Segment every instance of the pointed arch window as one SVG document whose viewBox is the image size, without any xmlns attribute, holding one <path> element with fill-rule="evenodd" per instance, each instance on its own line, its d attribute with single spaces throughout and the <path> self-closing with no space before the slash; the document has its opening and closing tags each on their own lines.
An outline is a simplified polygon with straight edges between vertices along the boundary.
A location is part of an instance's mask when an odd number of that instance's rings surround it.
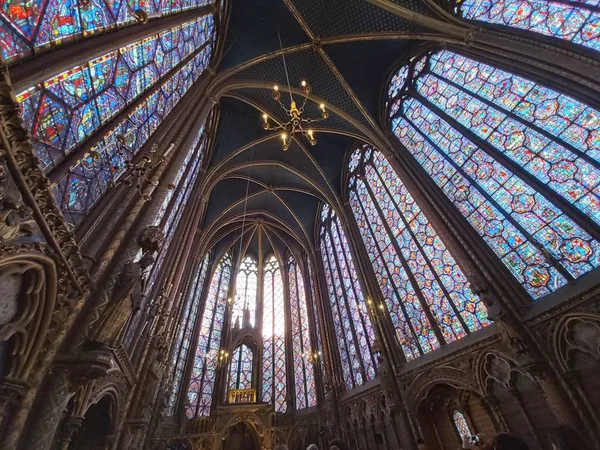
<svg viewBox="0 0 600 450">
<path fill-rule="evenodd" d="M 311 362 L 313 357 L 309 327 L 310 320 L 308 314 L 303 275 L 293 255 L 288 258 L 289 297 L 290 303 L 292 340 L 296 403 L 296 409 L 302 409 L 314 406 L 317 402 L 313 367 Z"/>
<path fill-rule="evenodd" d="M 320 245 L 324 266 L 336 336 L 340 353 L 344 379 L 349 390 L 375 377 L 376 373 L 376 364 L 373 352 L 374 334 L 361 288 L 356 279 L 356 272 L 346 237 L 343 231 L 338 217 L 328 205 L 324 205 L 321 214 L 320 237 Z"/>
<path fill-rule="evenodd" d="M 263 382 L 262 387 L 263 401 L 274 404 L 275 412 L 285 412 L 287 408 L 286 358 L 285 339 L 286 325 L 284 303 L 284 287 L 279 262 L 273 253 L 265 261 L 263 268 L 263 326 L 262 330 L 263 340 Z"/>
<path fill-rule="evenodd" d="M 472 433 L 469 427 L 465 417 L 460 411 L 454 409 L 452 417 L 455 427 L 460 437 L 467 436 L 472 436 Z"/>
<path fill-rule="evenodd" d="M 168 411 L 170 417 L 174 415 L 183 375 L 196 324 L 201 299 L 208 270 L 210 258 L 208 253 L 199 265 L 193 278 L 182 308 L 182 314 L 172 355 L 173 355 L 171 363 L 173 368 L 172 381 L 172 390 L 169 398 Z"/>
<path fill-rule="evenodd" d="M 412 60 L 393 77 L 389 90 L 389 113 L 393 132 L 534 299 L 547 295 L 600 265 L 600 244 L 597 239 L 600 220 L 600 165 L 595 140 L 598 130 L 598 111 L 574 99 L 531 81 L 449 51 L 438 51 Z"/>
<path fill-rule="evenodd" d="M 250 256 L 246 256 L 242 261 L 237 275 L 235 288 L 236 290 L 232 314 L 232 326 L 244 326 L 244 311 L 248 311 L 248 317 L 251 328 L 255 326 L 256 307 L 258 283 L 258 268 L 256 259 Z"/>
<path fill-rule="evenodd" d="M 599 4 L 598 0 L 582 1 L 542 0 L 473 0 L 456 0 L 455 7 L 457 14 L 466 19 L 506 26 L 537 33 L 569 41 L 596 50 L 600 50 L 600 29 L 598 25 L 600 18 Z"/>
<path fill-rule="evenodd" d="M 93 0 L 86 6 L 74 0 L 39 0 L 27 2 L 21 1 L 3 2 L 0 12 L 0 39 L 3 43 L 2 55 L 6 61 L 13 62 L 19 59 L 82 37 L 87 37 L 109 29 L 119 28 L 138 22 L 135 11 L 141 9 L 149 14 L 158 13 L 164 15 L 199 7 L 214 2 L 205 0 L 182 0 L 158 2 L 133 1 Z"/>
<path fill-rule="evenodd" d="M 365 144 L 353 153 L 350 162 L 349 195 L 350 203 L 372 263 L 405 356 L 409 360 L 434 350 L 444 343 L 450 343 L 488 324 L 486 308 L 470 289 L 466 277 L 425 215 L 421 210 L 384 155 Z"/>
<path fill-rule="evenodd" d="M 185 411 L 187 417 L 208 416 L 211 409 L 217 369 L 217 357 L 221 344 L 221 338 L 232 268 L 232 256 L 227 252 L 216 267 L 212 276 L 201 320 L 197 345 L 187 395 L 187 403 Z"/>
<path fill-rule="evenodd" d="M 137 101 L 137 105 L 108 132 L 101 141 L 75 162 L 69 169 L 52 187 L 52 191 L 68 222 L 77 226 L 114 180 L 123 174 L 126 162 L 136 154 L 207 66 L 212 55 L 212 44 L 206 44 L 212 35 L 212 17 L 207 16 L 113 52 L 70 70 L 17 95 L 21 108 L 25 128 L 31 131 L 34 150 L 45 170 L 49 173 L 80 145 L 84 139 L 114 118 L 116 112 Z M 177 68 L 180 54 L 188 55 L 180 61 L 185 63 Z M 206 43 L 196 48 L 195 39 Z M 147 91 L 142 99 L 137 99 L 143 91 Z"/>
<path fill-rule="evenodd" d="M 158 82 L 175 67 L 211 39 L 214 27 L 212 15 L 208 15 L 151 36 L 105 54 L 86 63 L 72 68 L 17 95 L 17 99 L 22 108 L 24 124 L 32 133 L 34 147 L 43 169 L 49 170 L 71 153 L 79 143 L 112 118 L 121 110 Z"/>
<path fill-rule="evenodd" d="M 254 354 L 251 348 L 244 344 L 242 344 L 235 348 L 232 353 L 232 357 L 230 365 L 229 378 L 229 389 L 252 389 L 252 378 Z"/>
</svg>

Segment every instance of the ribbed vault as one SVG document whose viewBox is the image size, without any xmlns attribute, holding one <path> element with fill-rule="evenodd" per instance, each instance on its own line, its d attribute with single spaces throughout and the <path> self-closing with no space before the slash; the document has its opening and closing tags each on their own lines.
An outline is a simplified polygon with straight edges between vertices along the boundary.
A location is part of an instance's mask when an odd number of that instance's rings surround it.
<svg viewBox="0 0 600 450">
<path fill-rule="evenodd" d="M 218 243 L 223 248 L 231 246 L 231 240 L 240 239 L 242 225 L 264 221 L 278 240 L 312 248 L 315 218 L 320 202 L 327 202 L 337 209 L 342 203 L 342 176 L 347 150 L 357 143 L 367 142 L 380 147 L 385 146 L 386 136 L 380 124 L 381 102 L 385 81 L 394 63 L 403 56 L 415 40 L 437 37 L 423 29 L 362 0 L 260 0 L 256 2 L 233 0 L 230 5 L 227 34 L 219 70 L 210 88 L 218 103 L 220 118 L 203 190 L 209 199 L 202 227 L 207 249 L 221 238 L 228 243 Z M 328 119 L 314 126 L 318 142 L 313 148 L 303 137 L 294 141 L 287 152 L 283 152 L 279 134 L 262 130 L 262 114 L 267 113 L 273 122 L 284 122 L 286 116 L 272 96 L 273 84 L 281 86 L 283 103 L 289 101 L 288 85 L 281 54 L 285 55 L 292 95 L 299 95 L 300 80 L 308 80 L 313 88 L 304 112 L 307 117 L 320 117 L 319 105 L 324 102 L 330 114 Z M 402 0 L 401 5 L 430 16 L 425 3 Z"/>
</svg>

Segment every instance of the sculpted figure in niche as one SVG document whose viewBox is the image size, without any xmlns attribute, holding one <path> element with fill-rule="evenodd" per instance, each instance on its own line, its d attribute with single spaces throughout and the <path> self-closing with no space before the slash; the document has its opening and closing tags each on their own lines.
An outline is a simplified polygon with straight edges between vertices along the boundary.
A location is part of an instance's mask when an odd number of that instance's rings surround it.
<svg viewBox="0 0 600 450">
<path fill-rule="evenodd" d="M 32 210 L 24 204 L 22 197 L 14 183 L 11 179 L 3 160 L 0 160 L 0 242 L 12 240 L 22 236 L 33 236 L 37 230 L 37 226 L 32 217 Z"/>
<path fill-rule="evenodd" d="M 115 287 L 111 296 L 109 304 L 103 314 L 95 334 L 92 340 L 97 343 L 101 343 L 108 346 L 113 347 L 119 345 L 121 336 L 132 314 L 138 311 L 142 299 L 143 291 L 143 276 L 145 269 L 151 265 L 154 261 L 153 256 L 146 254 L 138 262 L 134 263 L 130 261 L 123 268 L 117 279 Z"/>
<path fill-rule="evenodd" d="M 159 250 L 164 238 L 160 227 L 151 226 L 144 229 L 138 237 L 138 242 L 144 254 L 138 262 L 129 261 L 123 268 L 118 276 L 108 305 L 103 314 L 95 334 L 92 339 L 93 342 L 112 347 L 119 346 L 124 330 L 132 315 L 138 311 L 143 297 L 144 287 L 144 277 L 146 269 L 152 265 L 154 261 L 153 255 Z"/>
</svg>

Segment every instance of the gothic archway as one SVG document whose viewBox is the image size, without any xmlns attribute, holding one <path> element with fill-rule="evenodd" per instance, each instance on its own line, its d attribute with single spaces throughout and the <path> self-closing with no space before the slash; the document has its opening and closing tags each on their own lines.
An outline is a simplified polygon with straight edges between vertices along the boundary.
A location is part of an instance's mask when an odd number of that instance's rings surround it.
<svg viewBox="0 0 600 450">
<path fill-rule="evenodd" d="M 227 438 L 224 440 L 222 450 L 259 450 L 260 446 L 259 439 L 253 429 L 244 422 L 240 422 L 234 426 L 229 430 Z"/>
</svg>

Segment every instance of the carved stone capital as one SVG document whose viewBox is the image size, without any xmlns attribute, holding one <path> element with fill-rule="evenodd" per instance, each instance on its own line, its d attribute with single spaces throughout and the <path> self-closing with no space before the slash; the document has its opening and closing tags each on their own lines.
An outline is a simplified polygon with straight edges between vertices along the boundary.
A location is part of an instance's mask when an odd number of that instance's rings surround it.
<svg viewBox="0 0 600 450">
<path fill-rule="evenodd" d="M 72 441 L 81 428 L 83 423 L 84 417 L 74 416 L 68 416 L 63 422 L 61 430 L 61 441 L 63 445 L 64 449 L 68 443 Z"/>
<path fill-rule="evenodd" d="M 12 407 L 20 401 L 28 387 L 27 384 L 19 381 L 7 378 L 2 378 L 0 381 L 0 425 L 2 424 L 4 417 L 8 415 Z"/>
<path fill-rule="evenodd" d="M 57 357 L 53 371 L 62 370 L 68 374 L 69 382 L 74 390 L 92 380 L 100 378 L 106 375 L 113 366 L 113 352 L 109 347 L 85 351 L 76 355 L 67 355 Z"/>
</svg>

